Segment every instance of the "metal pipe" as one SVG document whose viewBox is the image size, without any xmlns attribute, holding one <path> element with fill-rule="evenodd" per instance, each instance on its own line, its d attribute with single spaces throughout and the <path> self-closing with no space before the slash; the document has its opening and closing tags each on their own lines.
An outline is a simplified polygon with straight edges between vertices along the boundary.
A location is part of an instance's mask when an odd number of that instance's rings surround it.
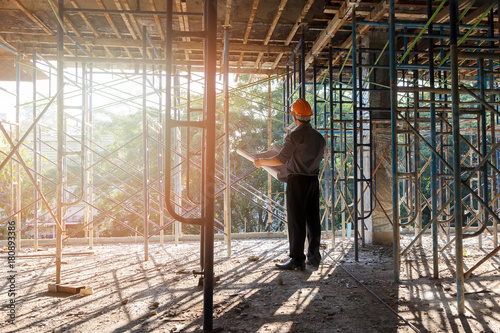
<svg viewBox="0 0 500 333">
<path fill-rule="evenodd" d="M 166 27 L 165 50 L 166 48 L 165 63 L 166 67 L 165 106 L 166 111 L 165 118 L 165 129 L 164 138 L 165 142 L 164 155 L 165 170 L 164 183 L 165 192 L 164 201 L 165 207 L 169 213 L 175 220 L 191 224 L 202 225 L 204 221 L 200 218 L 189 218 L 179 215 L 172 206 L 170 197 L 171 179 L 171 172 L 170 168 L 171 156 L 171 144 L 172 128 L 174 128 L 173 122 L 171 117 L 172 105 L 171 96 L 172 98 L 172 85 L 171 81 L 172 77 L 172 39 L 173 35 L 172 0 L 168 0 L 166 3 Z M 183 125 L 188 126 L 189 124 L 196 125 L 196 120 L 177 125 L 179 126 Z M 204 125 L 198 125 L 201 127 Z"/>
<path fill-rule="evenodd" d="M 419 172 L 421 165 L 420 142 L 419 137 L 414 137 L 414 151 L 413 149 L 414 156 L 414 179 L 415 179 L 413 187 L 414 187 L 413 194 L 414 192 L 414 204 L 416 213 L 416 217 L 417 221 L 415 229 L 415 236 L 422 228 L 422 217 L 421 194 L 420 196 L 421 188 L 421 177 Z M 420 131 L 420 128 L 418 120 L 420 117 L 419 108 L 419 104 L 420 97 L 419 92 L 415 92 L 413 97 L 414 111 L 414 120 L 413 124 L 417 131 Z M 413 74 L 414 74 L 414 84 L 418 85 L 419 72 L 416 69 Z M 418 240 L 420 247 L 422 244 L 422 238 L 420 236 Z M 416 63 L 418 63 L 418 56 L 415 56 L 414 61 Z"/>
<path fill-rule="evenodd" d="M 462 221 L 461 187 L 461 171 L 460 158 L 461 154 L 460 143 L 460 131 L 459 102 L 460 98 L 459 91 L 458 62 L 457 39 L 457 28 L 458 0 L 450 0 L 449 5 L 450 17 L 449 21 L 450 31 L 450 48 L 451 52 L 450 56 L 451 66 L 451 91 L 452 107 L 453 111 L 452 115 L 453 149 L 453 166 L 454 214 L 456 242 L 455 242 L 457 295 L 457 308 L 459 315 L 465 315 L 464 298 L 463 252 Z"/>
<path fill-rule="evenodd" d="M 87 109 L 88 134 L 87 136 L 88 148 L 87 147 L 88 152 L 86 157 L 88 170 L 84 170 L 88 173 L 88 184 L 86 184 L 88 190 L 87 195 L 85 199 L 88 202 L 93 202 L 94 196 L 93 197 L 94 192 L 93 187 L 94 183 L 93 179 L 93 171 L 92 167 L 88 167 L 93 164 L 93 108 L 93 69 L 92 65 L 89 69 L 89 77 L 88 75 L 89 85 L 88 83 L 89 88 L 87 94 L 88 101 L 87 103 L 88 111 Z M 86 203 L 87 214 L 87 221 L 89 224 L 88 230 L 89 244 L 89 249 L 93 249 L 94 235 L 94 215 L 93 217 L 94 210 L 92 206 Z"/>
<path fill-rule="evenodd" d="M 231 180 L 230 165 L 230 158 L 229 115 L 229 38 L 230 32 L 229 27 L 226 27 L 224 33 L 225 33 L 223 57 L 224 75 L 223 87 L 224 91 L 224 170 L 224 182 L 225 186 L 224 197 L 224 214 L 225 234 L 227 250 L 227 257 L 231 258 L 231 188 L 230 184 Z M 268 85 L 270 86 L 270 81 L 268 81 Z M 268 118 L 270 122 L 270 114 Z"/>
<path fill-rule="evenodd" d="M 440 94 L 452 94 L 453 92 L 452 90 L 445 88 L 441 88 L 419 87 L 417 88 L 413 87 L 409 87 L 397 86 L 397 92 L 416 92 L 414 91 L 422 92 L 426 92 L 430 93 L 432 92 Z M 471 95 L 474 97 L 475 93 L 480 93 L 479 89 L 471 89 L 461 86 L 464 90 L 460 90 L 456 93 L 459 94 Z M 485 93 L 491 95 L 500 95 L 500 91 L 496 89 L 485 89 Z M 478 97 L 475 99 L 481 102 L 481 99 Z M 497 112 L 496 110 L 493 112 Z M 457 70 L 458 72 L 458 65 Z"/>
<path fill-rule="evenodd" d="M 300 80 L 299 84 L 301 88 L 300 89 L 300 98 L 301 98 L 305 99 L 306 93 L 306 88 L 305 81 L 306 83 L 305 74 L 305 58 L 306 54 L 305 49 L 306 45 L 305 44 L 305 34 L 303 29 L 301 36 L 301 43 L 300 41 L 301 47 L 301 55 L 299 65 L 299 76 Z"/>
<path fill-rule="evenodd" d="M 494 113 L 490 113 L 491 133 L 491 146 L 495 145 L 497 139 L 496 134 L 495 118 L 497 117 Z M 488 81 L 490 90 L 494 87 L 494 77 L 493 75 L 498 73 L 493 73 L 494 69 L 494 65 L 493 60 L 489 59 L 489 79 Z M 489 26 L 488 37 L 494 37 L 494 13 L 492 8 L 489 15 Z M 495 219 L 493 222 L 493 246 L 498 248 L 498 224 Z M 496 195 L 498 190 L 497 188 L 498 180 L 496 175 L 493 175 L 491 181 L 491 192 L 493 199 Z M 498 200 L 493 200 L 492 205 L 492 210 L 496 212 L 498 205 Z M 492 41 L 488 43 L 492 50 L 489 52 L 493 53 L 495 49 L 495 43 L 496 42 Z M 490 104 L 491 100 L 495 100 L 497 98 L 490 98 Z M 500 36 L 500 29 L 499 34 Z"/>
<path fill-rule="evenodd" d="M 477 263 L 464 274 L 464 278 L 469 278 L 473 271 L 476 269 L 490 258 L 494 256 L 496 253 L 500 251 L 500 246 L 498 246 L 494 248 L 494 250 L 489 253 L 484 257 Z"/>
<path fill-rule="evenodd" d="M 35 171 L 34 176 L 34 183 L 38 186 L 38 175 L 40 172 L 39 167 L 38 144 L 38 135 L 36 125 L 33 129 L 33 167 Z M 35 188 L 33 196 L 34 203 L 33 210 L 34 234 L 34 244 L 33 248 L 35 252 L 38 251 L 38 239 L 39 235 L 38 222 L 39 217 L 38 214 L 38 193 Z M 32 77 L 33 93 L 32 97 L 33 101 L 33 121 L 35 121 L 37 112 L 36 104 L 37 82 L 37 75 L 36 48 L 33 52 L 33 56 L 32 60 L 33 64 L 33 72 Z"/>
<path fill-rule="evenodd" d="M 318 102 L 317 97 L 317 72 L 316 61 L 313 61 L 313 105 L 314 123 L 317 129 L 318 125 L 318 121 L 317 106 Z"/>
<path fill-rule="evenodd" d="M 480 126 L 480 133 L 477 134 L 479 140 L 480 137 L 481 149 L 481 155 L 483 158 L 488 154 L 487 149 L 487 128 L 486 109 L 484 105 L 481 105 Z M 479 185 L 482 189 L 482 194 L 484 202 L 488 204 L 489 202 L 488 177 L 488 164 L 484 163 L 482 170 L 482 180 Z M 480 88 L 480 96 L 483 101 L 485 100 L 485 95 L 484 91 L 486 86 L 484 68 L 484 59 L 478 59 L 478 63 L 479 67 L 478 75 Z M 484 211 L 484 216 L 483 225 L 477 233 L 482 234 L 486 228 L 489 221 L 488 211 Z M 464 234 L 464 238 L 471 237 Z"/>
<path fill-rule="evenodd" d="M 404 22 L 400 21 L 395 23 L 395 27 L 403 27 L 415 29 L 421 28 L 425 28 L 426 23 L 410 22 Z M 377 22 L 364 20 L 357 23 L 359 25 L 380 26 L 385 27 L 389 26 L 389 29 L 391 23 L 381 22 Z M 476 25 L 464 24 L 460 24 L 459 29 L 469 29 L 474 28 L 480 30 L 484 30 L 488 28 L 487 26 L 480 25 L 474 26 Z M 445 23 L 435 23 L 435 27 L 446 28 L 449 26 Z M 389 5 L 390 7 L 390 2 Z"/>
<path fill-rule="evenodd" d="M 0 47 L 1 47 L 7 50 L 17 56 L 21 55 L 17 52 L 17 51 L 2 43 L 0 43 Z"/>
<path fill-rule="evenodd" d="M 207 128 L 205 134 L 205 155 L 204 172 L 205 178 L 202 208 L 205 222 L 204 226 L 205 234 L 204 297 L 204 322 L 203 327 L 204 331 L 209 332 L 213 330 L 213 299 L 214 277 L 214 209 L 215 203 L 214 199 L 215 175 L 215 147 L 214 143 L 216 138 L 216 73 L 217 51 L 217 0 L 205 0 L 204 7 L 204 23 L 206 38 L 204 47 L 205 77 L 205 96 L 204 113 L 207 123 Z"/>
<path fill-rule="evenodd" d="M 398 119 L 397 108 L 398 101 L 397 96 L 397 75 L 396 66 L 397 62 L 396 57 L 395 15 L 395 0 L 389 0 L 389 45 L 390 67 L 391 106 L 391 131 L 392 147 L 392 187 L 393 217 L 393 246 L 394 268 L 394 281 L 399 283 L 400 277 L 400 256 L 399 225 L 399 201 L 398 180 L 397 176 L 398 172 L 397 168 L 398 148 L 397 142 L 398 138 L 397 133 L 397 117 Z"/>
<path fill-rule="evenodd" d="M 354 197 L 353 217 L 354 229 L 354 253 L 355 261 L 359 261 L 358 227 L 359 206 L 358 199 L 359 194 L 358 187 L 358 136 L 363 134 L 358 134 L 357 127 L 357 55 L 357 48 L 356 25 L 356 14 L 355 9 L 353 9 L 352 20 L 352 74 L 353 72 L 352 81 L 352 99 L 353 125 L 353 154 L 354 176 L 354 187 L 353 191 Z"/>
<path fill-rule="evenodd" d="M 63 199 L 63 175 L 65 166 L 63 162 L 65 149 L 64 140 L 64 88 L 64 70 L 63 66 L 64 44 L 64 36 L 62 27 L 59 23 L 57 26 L 57 89 L 61 92 L 57 97 L 57 143 L 58 141 L 57 156 L 56 191 L 56 215 L 57 219 L 60 223 L 61 227 L 56 229 L 56 252 L 55 256 L 56 272 L 56 284 L 61 283 L 62 246 L 62 235 L 65 230 L 65 223 L 63 219 L 63 207 L 62 203 Z M 64 18 L 64 0 L 58 0 L 58 12 L 61 18 Z"/>
<path fill-rule="evenodd" d="M 333 59 L 332 44 L 331 40 L 329 44 L 328 61 L 328 73 L 329 95 L 328 102 L 329 100 L 328 110 L 329 108 L 330 124 L 330 146 L 331 152 L 330 157 L 331 179 L 330 183 L 331 195 L 331 212 L 332 234 L 332 247 L 335 247 L 335 233 L 336 229 L 335 212 L 335 207 L 336 197 L 335 188 L 333 185 L 333 181 L 335 177 L 336 154 L 334 154 L 335 142 L 334 128 L 333 115 L 334 117 L 333 102 L 334 97 L 333 94 L 333 90 L 334 86 L 333 84 L 332 61 Z M 324 124 L 326 128 L 327 119 L 325 114 Z M 325 95 L 326 93 L 326 84 L 325 86 Z"/>
<path fill-rule="evenodd" d="M 437 220 L 438 203 L 437 186 L 437 166 L 438 162 L 436 154 L 437 149 L 436 120 L 436 108 L 434 103 L 431 103 L 430 108 L 430 120 L 431 146 L 433 149 L 431 152 L 431 168 L 430 172 L 431 198 L 431 218 L 433 219 L 432 226 L 433 261 L 433 278 L 438 280 L 439 276 L 438 238 L 438 232 L 439 232 Z M 429 84 L 431 89 L 435 89 L 434 66 L 434 54 L 433 49 L 434 43 L 433 39 L 428 39 L 428 46 Z M 432 16 L 432 0 L 427 0 L 427 14 L 429 18 Z M 433 23 L 431 22 L 428 27 L 428 33 L 433 35 Z M 431 101 L 435 99 L 435 93 L 431 91 L 430 96 Z"/>
<path fill-rule="evenodd" d="M 150 212 L 149 205 L 150 207 L 149 192 L 149 158 L 148 135 L 148 126 L 147 103 L 147 87 L 146 64 L 143 64 L 142 69 L 142 79 L 143 77 L 142 86 L 142 130 L 143 162 L 143 197 L 144 213 L 143 217 L 144 229 L 144 256 L 146 262 L 149 258 L 149 218 Z M 143 58 L 147 59 L 147 33 L 146 26 L 143 26 L 142 37 Z"/>
</svg>

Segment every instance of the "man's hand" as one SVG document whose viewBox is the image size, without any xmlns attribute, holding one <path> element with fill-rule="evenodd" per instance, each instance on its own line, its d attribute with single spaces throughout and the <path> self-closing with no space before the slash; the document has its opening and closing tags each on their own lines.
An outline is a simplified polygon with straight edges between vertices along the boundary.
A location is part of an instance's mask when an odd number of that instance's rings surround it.
<svg viewBox="0 0 500 333">
<path fill-rule="evenodd" d="M 254 162 L 254 166 L 257 168 L 259 168 L 263 166 L 262 163 L 262 159 L 255 159 Z"/>
</svg>

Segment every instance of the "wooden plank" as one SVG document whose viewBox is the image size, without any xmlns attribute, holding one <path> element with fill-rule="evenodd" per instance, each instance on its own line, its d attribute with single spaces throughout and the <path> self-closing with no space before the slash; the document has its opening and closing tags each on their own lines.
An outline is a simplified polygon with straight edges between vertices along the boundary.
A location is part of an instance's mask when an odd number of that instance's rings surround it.
<svg viewBox="0 0 500 333">
<path fill-rule="evenodd" d="M 127 14 L 120 14 L 129 32 L 134 40 L 138 39 L 138 38 L 128 18 Z M 120 0 L 114 0 L 115 6 L 116 6 L 118 10 L 124 10 L 124 8 L 122 5 Z"/>
<path fill-rule="evenodd" d="M 368 14 L 365 20 L 367 21 L 371 21 L 376 22 L 383 18 L 386 13 L 388 12 L 389 8 L 389 1 L 387 0 L 382 0 L 374 9 L 373 11 Z M 363 35 L 367 32 L 372 28 L 372 26 L 366 25 L 358 27 L 358 30 L 361 35 Z"/>
<path fill-rule="evenodd" d="M 139 26 L 135 17 L 133 14 L 129 14 L 130 20 L 135 30 L 140 37 L 142 33 L 142 30 Z M 128 0 L 123 0 L 123 5 L 125 9 L 131 11 L 131 8 L 129 4 Z"/>
<path fill-rule="evenodd" d="M 80 12 L 79 14 L 82 19 L 92 32 L 93 33 L 95 37 L 100 38 L 100 35 L 88 19 L 84 13 Z M 107 46 L 103 46 L 104 49 L 108 55 L 108 56 L 113 57 L 114 57 L 112 53 Z M 75 0 L 71 0 L 71 3 L 74 8 L 78 9 L 80 8 L 78 4 L 77 4 Z"/>
<path fill-rule="evenodd" d="M 77 294 L 81 292 L 79 291 L 87 288 L 84 286 L 73 286 L 69 285 L 53 284 L 49 284 L 48 287 L 48 291 L 51 292 L 58 292 L 62 293 Z"/>
<path fill-rule="evenodd" d="M 251 13 L 246 27 L 245 34 L 243 40 L 243 44 L 246 44 L 248 40 L 256 13 L 259 3 L 260 0 L 254 0 Z"/>
<path fill-rule="evenodd" d="M 326 29 L 321 32 L 319 36 L 314 43 L 313 46 L 306 56 L 305 65 L 306 71 L 314 60 L 317 55 L 324 49 L 331 39 L 338 31 L 346 21 L 352 14 L 353 9 L 358 5 L 358 1 L 354 0 L 345 0 L 339 11 L 330 21 L 327 26 Z"/>
<path fill-rule="evenodd" d="M 29 10 L 17 0 L 10 0 L 14 3 L 19 7 L 22 12 L 26 15 L 36 24 L 49 35 L 53 35 L 56 34 L 35 15 L 28 11 Z"/>
<path fill-rule="evenodd" d="M 308 0 L 308 1 L 303 8 L 300 14 L 290 32 L 286 40 L 285 39 L 285 44 L 286 46 L 290 45 L 291 41 L 295 35 L 298 29 L 301 24 L 303 19 L 304 19 L 315 0 Z"/>
<path fill-rule="evenodd" d="M 103 38 L 75 37 L 74 39 L 80 44 L 84 46 L 119 47 L 129 46 L 130 47 L 142 47 L 142 41 L 129 39 Z M 234 43 L 234 42 L 229 45 L 231 52 L 271 53 L 291 53 L 292 49 L 288 46 L 270 45 L 248 44 Z M 56 44 L 57 40 L 55 36 L 28 36 L 17 34 L 6 34 L 6 41 L 11 43 L 40 44 Z M 174 42 L 173 45 L 174 49 L 181 50 L 203 50 L 203 42 Z M 74 43 L 67 38 L 65 38 L 65 44 L 71 45 Z M 223 44 L 218 42 L 218 49 L 223 50 Z M 161 50 L 164 46 L 161 44 L 156 47 Z"/>
<path fill-rule="evenodd" d="M 158 32 L 159 32 L 160 38 L 163 42 L 165 39 L 165 37 L 161 23 L 158 15 L 154 15 L 154 17 Z M 153 11 L 157 11 L 156 6 L 154 0 L 149 0 L 152 12 Z"/>
<path fill-rule="evenodd" d="M 232 0 L 226 0 L 226 6 L 225 17 L 225 21 L 224 25 L 227 26 L 231 25 L 230 24 L 230 14 L 232 6 Z"/>
<path fill-rule="evenodd" d="M 277 24 L 288 1 L 289 0 L 281 0 L 279 7 L 278 5 L 278 10 L 274 17 L 270 27 L 264 40 L 264 45 L 268 45 L 269 42 L 275 29 Z M 260 61 L 261 63 L 264 53 L 265 52 L 260 52 L 255 62 L 254 67 L 254 68 L 258 68 L 261 66 Z M 249 82 L 253 79 L 250 75 Z"/>
<path fill-rule="evenodd" d="M 254 0 L 252 7 L 252 10 L 250 14 L 249 20 L 246 27 L 245 34 L 243 40 L 243 44 L 246 45 L 250 34 L 253 23 L 256 13 L 260 0 Z M 243 60 L 244 54 L 243 50 L 240 54 L 240 60 L 239 58 L 238 68 L 240 68 Z M 239 80 L 238 79 L 238 73 L 235 77 L 235 81 Z"/>
<path fill-rule="evenodd" d="M 103 14 L 106 18 L 111 27 L 115 34 L 116 34 L 117 38 L 122 39 L 122 37 L 116 26 L 113 21 L 111 17 L 108 13 Z M 96 0 L 97 4 L 99 5 L 100 9 L 107 9 L 102 0 Z M 133 57 L 130 51 L 127 47 L 124 47 L 125 51 L 126 52 L 128 57 L 132 59 Z"/>
<path fill-rule="evenodd" d="M 281 1 L 278 7 L 278 10 L 274 17 L 265 39 L 264 41 L 264 45 L 267 45 L 269 42 L 273 33 L 285 7 L 288 1 L 289 0 L 281 0 Z"/>
</svg>

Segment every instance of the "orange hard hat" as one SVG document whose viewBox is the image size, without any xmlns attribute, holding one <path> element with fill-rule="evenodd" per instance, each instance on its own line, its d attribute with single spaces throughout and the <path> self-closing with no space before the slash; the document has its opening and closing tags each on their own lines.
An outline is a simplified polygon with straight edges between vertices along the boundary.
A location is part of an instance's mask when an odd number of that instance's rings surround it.
<svg viewBox="0 0 500 333">
<path fill-rule="evenodd" d="M 297 99 L 293 104 L 292 106 L 291 113 L 299 117 L 303 117 L 306 118 L 312 116 L 312 110 L 310 104 L 304 99 Z"/>
</svg>

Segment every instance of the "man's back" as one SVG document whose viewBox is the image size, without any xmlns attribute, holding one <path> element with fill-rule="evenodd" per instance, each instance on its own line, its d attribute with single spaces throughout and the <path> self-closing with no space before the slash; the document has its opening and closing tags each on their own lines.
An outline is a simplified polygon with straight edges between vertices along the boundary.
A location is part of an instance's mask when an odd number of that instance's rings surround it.
<svg viewBox="0 0 500 333">
<path fill-rule="evenodd" d="M 281 162 L 287 165 L 288 174 L 306 175 L 311 176 L 318 175 L 320 164 L 323 158 L 326 142 L 322 135 L 311 127 L 310 123 L 303 123 L 286 137 L 285 143 L 281 151 L 277 157 Z"/>
</svg>

